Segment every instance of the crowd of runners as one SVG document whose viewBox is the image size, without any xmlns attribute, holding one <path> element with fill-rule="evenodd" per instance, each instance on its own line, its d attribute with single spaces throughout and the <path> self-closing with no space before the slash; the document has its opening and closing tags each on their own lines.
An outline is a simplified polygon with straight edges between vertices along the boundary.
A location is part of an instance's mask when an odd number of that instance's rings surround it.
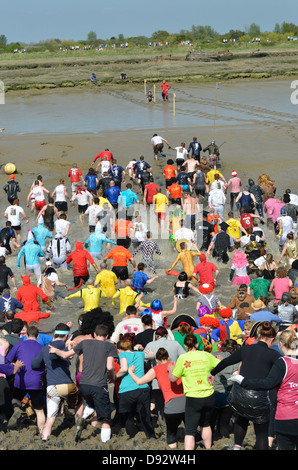
<svg viewBox="0 0 298 470">
<path fill-rule="evenodd" d="M 141 430 L 150 440 L 164 432 L 167 448 L 192 450 L 199 446 L 210 450 L 217 438 L 230 438 L 230 449 L 242 449 L 248 426 L 253 424 L 257 450 L 297 448 L 298 434 L 297 386 L 298 380 L 297 336 L 298 298 L 297 282 L 298 274 L 297 226 L 298 196 L 293 188 L 277 188 L 267 173 L 245 182 L 235 169 L 227 176 L 218 147 L 214 141 L 203 148 L 198 138 L 172 145 L 162 136 L 154 134 L 151 139 L 153 164 L 141 155 L 122 165 L 108 148 L 91 158 L 87 169 L 80 169 L 76 163 L 61 178 L 56 187 L 50 188 L 42 175 L 37 175 L 30 188 L 25 188 L 17 173 L 11 174 L 3 189 L 8 201 L 0 234 L 0 353 L 0 402 L 2 430 L 21 429 L 23 416 L 29 416 L 37 426 L 42 440 L 51 439 L 56 418 L 67 411 L 73 415 L 74 439 L 78 442 L 87 423 L 101 427 L 101 442 L 107 442 L 122 428 L 130 439 Z M 83 302 L 76 326 L 66 318 L 57 324 L 51 334 L 44 333 L 52 309 L 59 310 L 62 288 L 68 290 L 63 299 Z M 172 278 L 171 305 L 165 305 L 156 293 L 167 287 Z M 218 279 L 224 269 L 228 274 L 225 296 L 230 301 L 223 304 Z M 12 267 L 15 257 L 22 281 L 20 286 Z M 106 307 L 108 299 L 113 307 L 119 304 L 119 313 L 113 314 Z M 179 444 L 182 429 L 185 443 Z"/>
</svg>

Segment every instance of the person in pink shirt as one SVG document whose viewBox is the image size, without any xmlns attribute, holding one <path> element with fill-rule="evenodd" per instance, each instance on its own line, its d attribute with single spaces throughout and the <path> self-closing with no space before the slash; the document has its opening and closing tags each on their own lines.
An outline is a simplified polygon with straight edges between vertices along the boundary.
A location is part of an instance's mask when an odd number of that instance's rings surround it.
<svg viewBox="0 0 298 470">
<path fill-rule="evenodd" d="M 282 202 L 282 198 L 279 196 L 275 198 L 269 198 L 264 204 L 264 211 L 267 215 L 267 225 L 271 224 L 270 223 L 268 219 L 270 219 L 275 227 L 276 227 L 277 223 L 277 220 L 280 215 L 280 211 L 283 206 L 286 205 Z"/>
<path fill-rule="evenodd" d="M 233 170 L 232 173 L 232 179 L 231 177 L 225 187 L 225 193 L 227 193 L 227 190 L 229 186 L 231 186 L 230 199 L 230 205 L 231 211 L 233 211 L 234 203 L 234 202 L 241 190 L 242 183 L 235 170 Z"/>
</svg>

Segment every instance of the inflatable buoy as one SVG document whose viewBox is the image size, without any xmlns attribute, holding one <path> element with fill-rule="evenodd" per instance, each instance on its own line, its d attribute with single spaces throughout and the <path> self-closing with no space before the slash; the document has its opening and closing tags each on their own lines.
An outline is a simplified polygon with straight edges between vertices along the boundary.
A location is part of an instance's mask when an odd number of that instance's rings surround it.
<svg viewBox="0 0 298 470">
<path fill-rule="evenodd" d="M 12 163 L 7 163 L 4 168 L 5 173 L 9 175 L 15 173 L 16 169 L 16 166 Z"/>
</svg>

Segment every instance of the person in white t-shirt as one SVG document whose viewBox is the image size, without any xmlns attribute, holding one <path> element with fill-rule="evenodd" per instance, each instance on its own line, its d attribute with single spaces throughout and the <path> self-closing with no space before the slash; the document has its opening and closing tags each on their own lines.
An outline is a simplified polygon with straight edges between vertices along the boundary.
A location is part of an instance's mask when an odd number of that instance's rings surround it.
<svg viewBox="0 0 298 470">
<path fill-rule="evenodd" d="M 67 217 L 65 213 L 61 213 L 59 217 L 55 222 L 54 224 L 55 226 L 55 233 L 61 233 L 63 237 L 67 237 L 70 227 L 70 223 L 67 219 Z"/>
<path fill-rule="evenodd" d="M 186 148 L 185 149 L 185 144 L 183 141 L 180 146 L 176 147 L 173 147 L 173 150 L 176 150 L 176 162 L 178 170 L 180 169 L 182 165 L 185 161 L 185 159 L 188 155 L 188 152 Z"/>
<path fill-rule="evenodd" d="M 61 179 L 59 183 L 56 187 L 52 193 L 52 197 L 55 197 L 55 207 L 59 210 L 57 211 L 67 213 L 68 209 L 68 205 L 66 199 L 70 200 L 70 198 L 67 192 L 66 188 L 64 184 L 65 183 L 64 179 Z"/>
<path fill-rule="evenodd" d="M 95 232 L 95 227 L 97 222 L 97 218 L 99 214 L 103 211 L 102 207 L 99 206 L 99 199 L 98 197 L 94 197 L 93 202 L 93 204 L 89 206 L 85 212 L 85 215 L 88 216 L 89 220 L 89 231 L 90 233 Z"/>
<path fill-rule="evenodd" d="M 134 169 L 133 169 L 136 162 L 136 159 L 132 159 L 128 164 L 125 169 L 126 174 L 128 174 L 128 175 L 132 181 L 133 178 L 134 172 Z"/>
<path fill-rule="evenodd" d="M 7 207 L 6 211 L 5 209 L 4 217 L 8 219 L 11 223 L 11 228 L 15 231 L 16 235 L 16 240 L 19 245 L 21 242 L 21 216 L 25 218 L 26 220 L 26 225 L 29 221 L 29 220 L 27 216 L 22 207 L 19 206 L 19 201 L 20 200 L 16 199 L 11 206 Z"/>
<path fill-rule="evenodd" d="M 155 161 L 156 160 L 158 159 L 158 153 L 161 153 L 163 149 L 164 143 L 166 143 L 167 144 L 169 148 L 171 148 L 167 140 L 156 134 L 155 133 L 151 139 L 151 142 L 153 149 Z"/>
<path fill-rule="evenodd" d="M 50 194 L 49 190 L 48 190 L 43 186 L 40 184 L 39 180 L 36 180 L 33 187 L 29 193 L 27 197 L 27 207 L 29 207 L 29 200 L 31 200 L 31 196 L 34 200 L 35 208 L 37 212 L 38 214 L 42 208 L 46 205 L 45 197 L 44 193 Z"/>
</svg>

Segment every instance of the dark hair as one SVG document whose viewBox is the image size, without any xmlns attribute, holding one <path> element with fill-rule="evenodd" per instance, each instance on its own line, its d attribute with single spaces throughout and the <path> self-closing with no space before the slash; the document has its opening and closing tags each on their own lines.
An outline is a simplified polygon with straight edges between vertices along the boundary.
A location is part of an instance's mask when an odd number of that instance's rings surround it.
<svg viewBox="0 0 298 470">
<path fill-rule="evenodd" d="M 28 336 L 37 338 L 39 333 L 38 329 L 37 327 L 32 325 L 33 326 L 28 326 L 27 331 L 27 338 Z"/>
<path fill-rule="evenodd" d="M 198 340 L 196 336 L 193 334 L 187 334 L 184 339 L 184 345 L 191 349 L 196 347 L 197 343 L 198 345 Z"/>
<path fill-rule="evenodd" d="M 120 339 L 118 343 L 117 344 L 117 348 L 120 349 L 126 350 L 130 350 L 132 351 L 134 347 L 137 343 L 135 334 L 133 333 L 127 333 L 123 335 L 121 333 L 120 335 Z"/>
<path fill-rule="evenodd" d="M 127 307 L 126 310 L 126 314 L 131 315 L 136 315 L 137 311 L 137 308 L 133 305 L 131 305 Z"/>
<path fill-rule="evenodd" d="M 140 262 L 139 264 L 138 262 L 137 268 L 140 272 L 141 271 L 145 269 L 146 265 L 144 263 Z"/>
<path fill-rule="evenodd" d="M 231 354 L 237 350 L 240 346 L 241 345 L 238 345 L 237 341 L 236 341 L 232 339 L 226 339 L 222 341 L 221 346 L 221 351 L 223 352 L 227 352 Z"/>
<path fill-rule="evenodd" d="M 187 281 L 187 276 L 186 272 L 183 271 L 179 274 L 178 279 L 180 281 Z"/>
<path fill-rule="evenodd" d="M 56 331 L 70 331 L 70 327 L 66 324 L 64 323 L 60 323 L 56 325 L 55 330 Z M 66 333 L 62 334 L 56 334 L 55 332 L 54 337 L 55 338 L 62 338 L 64 337 Z"/>
<path fill-rule="evenodd" d="M 147 326 L 152 325 L 153 323 L 153 321 L 151 315 L 147 314 L 146 314 L 142 316 L 141 315 L 141 320 L 144 325 Z"/>
<path fill-rule="evenodd" d="M 96 336 L 100 336 L 105 337 L 109 335 L 109 327 L 106 325 L 102 324 L 98 324 L 95 326 L 94 333 Z"/>
<path fill-rule="evenodd" d="M 85 314 L 82 321 L 81 331 L 82 335 L 93 334 L 97 325 L 106 325 L 109 330 L 109 336 L 114 332 L 114 322 L 113 317 L 110 312 L 104 311 L 99 307 L 91 310 Z"/>
<path fill-rule="evenodd" d="M 156 353 L 156 359 L 160 361 L 167 360 L 169 359 L 169 355 L 168 351 L 164 348 L 159 348 Z"/>
<path fill-rule="evenodd" d="M 273 327 L 270 322 L 263 322 L 261 326 L 257 329 L 258 333 L 257 333 L 259 337 L 271 338 L 275 338 L 276 336 L 276 331 Z"/>
<path fill-rule="evenodd" d="M 156 329 L 155 336 L 164 337 L 168 335 L 168 331 L 167 330 L 164 326 L 161 326 Z"/>
<path fill-rule="evenodd" d="M 24 323 L 21 319 L 17 318 L 13 318 L 11 322 L 11 332 L 16 334 L 18 335 L 21 331 L 24 325 Z"/>
</svg>

